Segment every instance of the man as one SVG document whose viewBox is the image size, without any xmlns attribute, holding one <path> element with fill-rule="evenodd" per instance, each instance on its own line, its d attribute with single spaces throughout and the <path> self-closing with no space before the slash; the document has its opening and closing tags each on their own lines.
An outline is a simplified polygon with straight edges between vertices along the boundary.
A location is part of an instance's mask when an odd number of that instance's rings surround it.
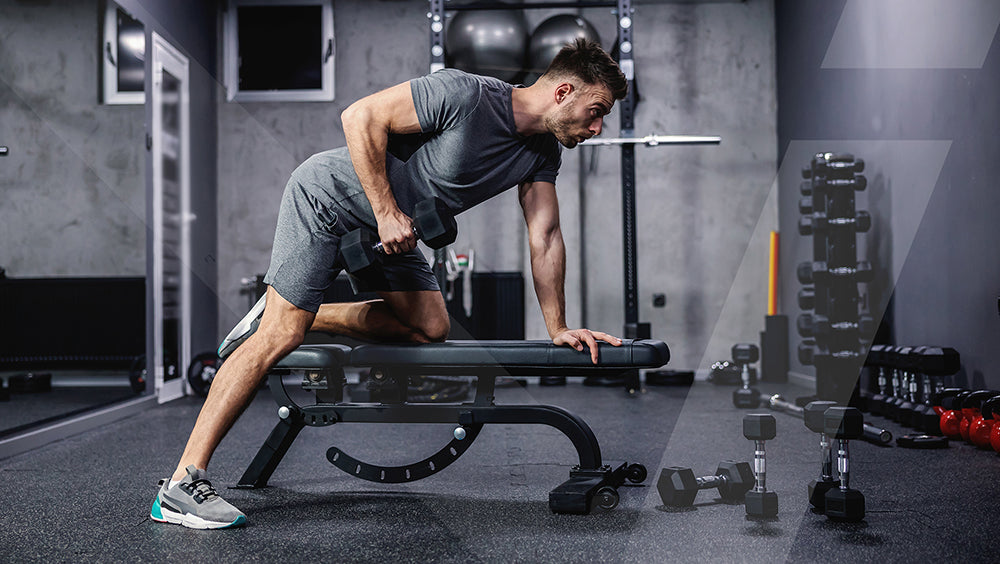
<svg viewBox="0 0 1000 564">
<path fill-rule="evenodd" d="M 437 195 L 456 214 L 516 185 L 528 230 L 533 281 L 548 332 L 554 343 L 589 351 L 597 363 L 597 339 L 620 346 L 621 340 L 605 333 L 566 327 L 564 294 L 565 250 L 560 230 L 555 182 L 561 160 L 559 144 L 569 148 L 599 133 L 615 100 L 626 96 L 627 82 L 614 60 L 595 43 L 580 39 L 562 49 L 543 76 L 529 88 L 515 88 L 501 81 L 448 69 L 386 89 L 354 103 L 341 114 L 347 147 L 314 155 L 293 172 L 281 202 L 265 295 L 220 346 L 220 356 L 229 357 L 218 372 L 172 479 L 163 481 L 151 511 L 152 519 L 197 528 L 223 528 L 245 524 L 245 515 L 220 497 L 204 473 L 212 453 L 250 401 L 268 369 L 302 342 L 306 331 L 323 331 L 369 340 L 424 342 L 444 341 L 451 325 L 438 284 L 417 246 L 409 215 L 418 201 Z M 357 289 L 378 291 L 380 300 L 345 304 L 322 304 L 324 291 L 343 268 L 339 255 L 340 237 L 358 227 L 376 230 L 387 254 L 383 274 L 351 280 Z"/>
</svg>

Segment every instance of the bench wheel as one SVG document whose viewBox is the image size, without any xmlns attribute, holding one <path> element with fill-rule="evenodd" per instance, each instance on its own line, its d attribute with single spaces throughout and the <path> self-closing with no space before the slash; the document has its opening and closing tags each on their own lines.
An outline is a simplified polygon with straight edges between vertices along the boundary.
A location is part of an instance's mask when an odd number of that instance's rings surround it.
<svg viewBox="0 0 1000 564">
<path fill-rule="evenodd" d="M 626 478 L 633 483 L 642 483 L 648 476 L 647 470 L 642 464 L 632 464 L 627 469 L 627 473 Z"/>
<path fill-rule="evenodd" d="M 610 510 L 616 508 L 619 502 L 619 495 L 615 489 L 609 486 L 605 486 L 596 491 L 595 498 L 599 507 L 603 509 Z"/>
</svg>

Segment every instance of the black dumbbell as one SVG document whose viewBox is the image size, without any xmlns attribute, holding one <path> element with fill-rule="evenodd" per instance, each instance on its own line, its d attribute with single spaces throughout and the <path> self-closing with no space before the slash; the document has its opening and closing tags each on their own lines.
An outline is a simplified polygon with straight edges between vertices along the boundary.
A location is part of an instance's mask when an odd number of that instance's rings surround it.
<svg viewBox="0 0 1000 564">
<path fill-rule="evenodd" d="M 821 511 L 825 510 L 825 497 L 827 492 L 840 486 L 840 481 L 833 478 L 833 455 L 831 443 L 825 431 L 825 414 L 828 408 L 833 407 L 837 404 L 831 401 L 812 401 L 803 408 L 803 417 L 805 425 L 809 430 L 820 435 L 821 461 L 821 471 L 819 479 L 811 481 L 808 487 L 808 498 L 811 505 Z"/>
<path fill-rule="evenodd" d="M 799 343 L 797 350 L 799 361 L 804 365 L 813 365 L 826 362 L 856 362 L 862 355 L 857 350 L 840 350 L 832 351 L 816 350 L 817 346 L 815 340 L 807 339 Z"/>
<path fill-rule="evenodd" d="M 883 411 L 884 407 L 884 403 L 890 395 L 889 381 L 887 375 L 887 371 L 888 361 L 886 352 L 888 345 L 881 344 L 871 345 L 866 361 L 866 365 L 876 372 L 875 377 L 878 389 L 877 393 L 870 398 L 867 402 L 868 411 L 874 415 L 880 415 Z"/>
<path fill-rule="evenodd" d="M 431 248 L 438 249 L 453 243 L 457 235 L 457 224 L 453 215 L 441 199 L 433 197 L 417 203 L 413 215 L 413 231 L 416 236 Z M 378 257 L 384 256 L 382 244 L 374 233 L 367 229 L 358 228 L 344 235 L 341 241 L 341 254 L 346 271 L 357 275 L 378 266 Z"/>
<path fill-rule="evenodd" d="M 941 378 L 954 374 L 960 370 L 961 366 L 960 355 L 955 349 L 947 347 L 931 347 L 923 347 L 919 360 L 918 371 L 923 374 L 929 383 L 929 392 L 925 388 L 925 396 L 924 405 L 918 407 L 913 416 L 916 427 L 925 433 L 935 435 L 940 434 L 940 414 L 933 406 L 940 406 L 941 397 L 935 398 L 934 395 L 945 390 L 941 384 Z"/>
<path fill-rule="evenodd" d="M 776 421 L 773 415 L 761 413 L 750 413 L 743 417 L 743 433 L 746 438 L 755 442 L 754 464 L 754 474 L 755 482 L 754 487 L 745 494 L 745 508 L 748 517 L 765 518 L 777 517 L 778 509 L 778 498 L 775 492 L 766 490 L 766 466 L 765 441 L 773 439 L 776 435 Z"/>
<path fill-rule="evenodd" d="M 743 500 L 747 491 L 753 487 L 754 478 L 752 470 L 747 462 L 725 461 L 719 464 L 714 476 L 696 477 L 690 468 L 680 467 L 665 467 L 658 478 L 657 489 L 665 506 L 684 507 L 692 506 L 699 490 L 716 488 L 721 498 L 728 502 Z"/>
<path fill-rule="evenodd" d="M 906 364 L 908 356 L 913 349 L 911 346 L 896 346 L 889 349 L 890 364 L 892 371 L 892 378 L 891 378 L 893 393 L 893 397 L 886 401 L 884 405 L 883 416 L 896 421 L 900 406 L 905 402 L 908 395 L 908 368 Z"/>
<path fill-rule="evenodd" d="M 801 236 L 810 236 L 815 232 L 820 232 L 833 229 L 842 228 L 849 228 L 859 232 L 867 232 L 871 226 L 871 217 L 869 213 L 865 211 L 857 211 L 854 218 L 828 218 L 826 212 L 817 212 L 801 217 L 798 224 L 798 230 Z"/>
<path fill-rule="evenodd" d="M 824 433 L 838 440 L 837 463 L 840 483 L 838 488 L 830 489 L 825 496 L 825 513 L 830 520 L 855 522 L 863 520 L 865 515 L 865 497 L 860 491 L 849 488 L 849 440 L 862 438 L 864 425 L 862 413 L 857 409 L 849 407 L 831 407 L 826 410 L 824 417 Z"/>
<path fill-rule="evenodd" d="M 827 336 L 834 332 L 849 331 L 855 330 L 864 335 L 868 335 L 874 332 L 874 323 L 872 317 L 865 315 L 861 316 L 857 321 L 847 321 L 831 322 L 827 316 L 807 314 L 800 314 L 797 320 L 797 329 L 800 335 L 807 338 L 812 337 Z"/>
<path fill-rule="evenodd" d="M 741 372 L 742 386 L 734 391 L 732 395 L 733 404 L 737 407 L 743 409 L 750 409 L 759 407 L 760 397 L 760 392 L 756 389 L 750 387 L 750 364 L 756 363 L 759 358 L 759 350 L 757 346 L 753 344 L 737 344 L 732 347 L 731 352 L 734 364 L 741 368 Z"/>
<path fill-rule="evenodd" d="M 858 282 L 871 282 L 874 276 L 871 265 L 868 261 L 859 261 L 855 266 L 831 267 L 825 262 L 801 262 L 797 268 L 797 278 L 801 284 L 806 285 L 816 282 L 824 282 L 836 279 L 853 279 Z"/>
<path fill-rule="evenodd" d="M 815 290 L 811 287 L 805 287 L 800 289 L 797 295 L 797 301 L 800 309 L 805 310 L 810 310 L 815 308 Z"/>
<path fill-rule="evenodd" d="M 904 401 L 897 406 L 895 420 L 903 426 L 913 427 L 916 410 L 921 404 L 921 388 L 919 380 L 919 359 L 926 347 L 912 347 L 899 359 L 903 370 L 903 387 Z"/>
</svg>

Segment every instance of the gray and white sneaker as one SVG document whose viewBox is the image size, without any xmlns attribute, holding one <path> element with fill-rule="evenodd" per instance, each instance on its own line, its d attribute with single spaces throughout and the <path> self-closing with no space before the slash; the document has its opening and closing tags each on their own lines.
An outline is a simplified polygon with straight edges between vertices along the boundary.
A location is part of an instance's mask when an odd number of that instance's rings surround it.
<svg viewBox="0 0 1000 564">
<path fill-rule="evenodd" d="M 187 476 L 170 488 L 169 479 L 161 480 L 160 489 L 151 509 L 151 517 L 154 521 L 177 524 L 196 529 L 215 529 L 235 527 L 246 524 L 246 516 L 233 506 L 222 499 L 207 478 L 204 470 L 196 469 L 193 465 L 186 468 Z"/>
<path fill-rule="evenodd" d="M 255 332 L 258 327 L 266 305 L 266 294 L 261 297 L 240 322 L 236 324 L 220 345 L 217 352 L 220 359 L 225 359 Z"/>
</svg>

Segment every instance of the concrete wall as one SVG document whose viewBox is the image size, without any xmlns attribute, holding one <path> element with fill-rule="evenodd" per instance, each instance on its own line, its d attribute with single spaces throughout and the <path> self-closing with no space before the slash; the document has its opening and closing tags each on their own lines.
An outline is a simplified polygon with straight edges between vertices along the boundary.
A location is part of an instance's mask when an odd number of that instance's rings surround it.
<svg viewBox="0 0 1000 564">
<path fill-rule="evenodd" d="M 767 233 L 777 225 L 773 190 L 776 164 L 776 121 L 773 6 L 771 0 L 751 0 L 745 3 L 639 4 L 635 15 L 636 69 L 642 101 L 636 114 L 636 133 L 719 134 L 725 139 L 720 147 L 637 148 L 640 319 L 652 323 L 654 336 L 670 342 L 675 355 L 672 365 L 679 368 L 707 367 L 715 359 L 726 358 L 734 341 L 754 341 L 763 325 L 766 301 Z M 240 278 L 266 271 L 281 192 L 291 170 L 312 153 L 344 144 L 338 116 L 347 105 L 368 93 L 426 73 L 429 67 L 427 8 L 425 2 L 335 1 L 337 59 L 335 103 L 220 103 L 218 126 L 220 334 L 226 332 L 248 307 L 239 290 Z M 619 152 L 612 148 L 566 151 L 558 183 L 563 230 L 568 252 L 567 295 L 569 325 L 579 325 L 585 307 L 588 326 L 620 334 L 624 323 Z M 528 270 L 525 231 L 513 190 L 461 216 L 457 250 L 475 248 L 478 270 Z M 581 14 L 596 27 L 609 50 L 617 34 L 610 9 L 586 9 Z M 527 338 L 546 338 L 529 279 Z M 531 28 L 557 10 L 531 10 L 526 12 Z M 605 136 L 618 136 L 618 111 L 607 118 Z M 586 296 L 581 294 L 580 248 L 586 253 Z M 653 293 L 667 294 L 666 309 L 652 308 Z M 585 154 L 589 172 L 580 177 L 580 156 Z"/>
<path fill-rule="evenodd" d="M 142 105 L 110 106 L 100 104 L 99 37 L 103 13 L 97 0 L 38 2 L 0 1 L 0 144 L 10 147 L 10 156 L 0 159 L 0 267 L 6 268 L 9 276 L 144 276 L 146 267 L 144 114 Z"/>
<path fill-rule="evenodd" d="M 893 297 L 892 326 L 896 344 L 953 346 L 962 354 L 965 370 L 958 383 L 979 388 L 1000 386 L 1000 380 L 991 368 L 994 349 L 1000 338 L 996 306 L 1000 288 L 1000 264 L 996 259 L 996 241 L 1000 240 L 1000 227 L 995 218 L 1000 200 L 994 181 L 1000 173 L 996 127 L 1000 120 L 1000 43 L 996 34 L 1000 20 L 1000 3 L 984 0 L 887 0 L 875 3 L 858 0 L 780 0 L 776 3 L 779 83 L 780 224 L 788 242 L 782 249 L 782 302 L 795 323 L 796 263 L 811 256 L 811 240 L 796 237 L 799 170 L 815 151 L 845 151 L 865 159 L 869 188 L 858 196 L 858 207 L 872 212 L 873 230 L 859 238 L 859 257 L 871 261 L 877 272 L 875 283 L 867 285 L 868 309 L 879 320 Z M 799 365 L 793 351 L 793 370 L 810 375 L 813 368 Z M 793 331 L 793 350 L 798 340 Z"/>
<path fill-rule="evenodd" d="M 10 276 L 145 276 L 147 264 L 147 177 L 149 170 L 144 138 L 151 110 L 141 105 L 105 105 L 100 102 L 100 58 L 104 2 L 98 0 L 33 2 L 0 0 L 0 145 L 10 146 L 10 156 L 0 159 L 0 262 Z M 146 25 L 148 41 L 152 30 L 166 37 L 190 59 L 192 130 L 192 208 L 198 219 L 192 223 L 193 257 L 193 309 L 199 313 L 193 327 L 194 350 L 213 350 L 217 334 L 216 249 L 215 46 L 217 8 L 214 2 L 191 1 L 123 0 L 119 4 Z"/>
</svg>

